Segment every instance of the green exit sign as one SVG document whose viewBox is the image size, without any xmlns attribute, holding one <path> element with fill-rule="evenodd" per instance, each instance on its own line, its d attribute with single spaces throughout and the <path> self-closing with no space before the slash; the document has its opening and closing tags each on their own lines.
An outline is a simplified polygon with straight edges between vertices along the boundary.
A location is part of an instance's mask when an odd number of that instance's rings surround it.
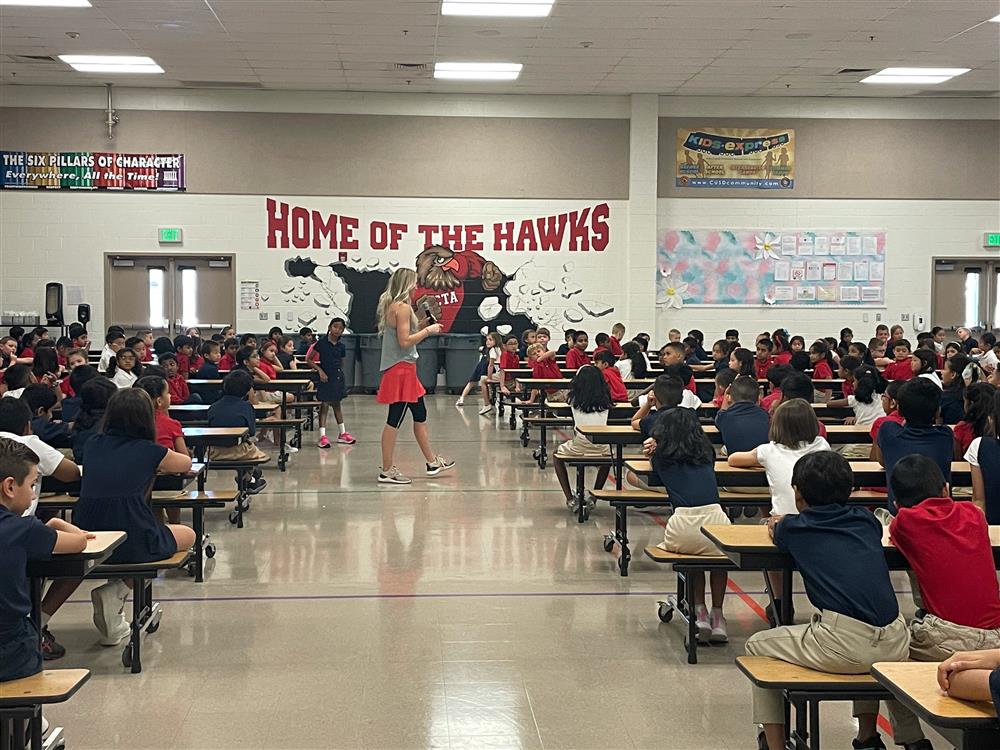
<svg viewBox="0 0 1000 750">
<path fill-rule="evenodd" d="M 983 246 L 986 248 L 1000 248 L 1000 232 L 988 232 L 984 234 L 984 242 Z"/>
<path fill-rule="evenodd" d="M 160 244 L 178 244 L 182 243 L 182 229 L 178 227 L 160 227 L 158 230 L 158 240 Z"/>
</svg>

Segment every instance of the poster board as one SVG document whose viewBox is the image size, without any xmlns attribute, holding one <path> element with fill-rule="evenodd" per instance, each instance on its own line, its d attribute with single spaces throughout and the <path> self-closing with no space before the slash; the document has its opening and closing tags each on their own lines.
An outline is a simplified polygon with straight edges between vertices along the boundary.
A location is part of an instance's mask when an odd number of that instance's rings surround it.
<svg viewBox="0 0 1000 750">
<path fill-rule="evenodd" d="M 677 130 L 675 173 L 675 185 L 680 188 L 769 189 L 793 189 L 795 174 L 795 132 L 791 129 L 703 128 L 699 129 L 681 128 Z"/>
<path fill-rule="evenodd" d="M 130 153 L 77 151 L 71 152 L 36 152 L 3 150 L 0 154 L 0 189 L 29 189 L 38 188 L 59 189 L 183 191 L 185 187 L 185 162 L 183 154 Z"/>
<path fill-rule="evenodd" d="M 676 308 L 692 305 L 779 306 L 841 306 L 881 308 L 885 306 L 886 231 L 877 230 L 661 230 L 657 250 L 657 303 Z"/>
</svg>

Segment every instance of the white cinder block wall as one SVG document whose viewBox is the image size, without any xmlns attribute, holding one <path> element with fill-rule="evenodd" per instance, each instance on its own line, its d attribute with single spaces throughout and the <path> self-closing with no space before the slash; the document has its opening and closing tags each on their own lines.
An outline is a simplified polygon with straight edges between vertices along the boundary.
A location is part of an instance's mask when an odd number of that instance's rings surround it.
<svg viewBox="0 0 1000 750">
<path fill-rule="evenodd" d="M 806 336 L 830 335 L 846 324 L 862 335 L 873 329 L 877 312 L 890 324 L 904 313 L 930 313 L 931 259 L 936 256 L 988 256 L 981 246 L 981 232 L 1000 229 L 1000 203 L 993 194 L 981 200 L 808 200 L 785 197 L 702 198 L 694 191 L 682 198 L 662 198 L 651 204 L 648 188 L 633 201 L 608 201 L 612 208 L 611 241 L 604 254 L 576 255 L 573 272 L 591 300 L 615 305 L 615 314 L 583 324 L 593 334 L 622 318 L 632 333 L 642 327 L 664 341 L 668 328 L 701 328 L 710 340 L 732 325 L 748 333 L 784 325 Z M 182 226 L 186 234 L 183 249 L 168 252 L 236 254 L 236 279 L 260 278 L 265 292 L 277 290 L 283 278 L 280 263 L 297 251 L 266 250 L 265 195 L 127 194 L 33 190 L 0 192 L 0 310 L 42 310 L 44 283 L 53 280 L 83 287 L 85 298 L 93 305 L 93 330 L 104 329 L 104 254 L 111 253 L 167 252 L 156 245 L 156 226 Z M 883 229 L 887 231 L 886 309 L 700 307 L 668 312 L 651 310 L 657 238 L 648 214 L 655 209 L 657 229 Z M 120 110 L 266 111 L 498 117 L 632 118 L 632 134 L 654 134 L 657 116 L 731 118 L 733 128 L 747 117 L 867 118 L 940 120 L 943 128 L 949 119 L 997 119 L 995 105 L 985 100 L 905 100 L 660 98 L 659 114 L 645 97 L 463 97 L 332 94 L 315 95 L 292 92 L 152 91 L 122 89 L 116 104 Z M 541 216 L 600 202 L 596 200 L 569 201 L 310 197 L 299 200 L 300 205 L 376 219 L 391 213 L 413 222 L 437 219 L 484 221 Z M 20 86 L 4 88 L 0 107 L 19 107 L 56 108 L 100 108 L 104 101 L 91 90 Z M 642 143 L 631 147 L 632 187 L 650 185 L 650 175 L 639 171 Z M 562 278 L 561 260 L 553 256 L 538 264 L 545 274 Z M 237 321 L 241 328 L 263 329 L 255 313 L 243 313 Z M 496 259 L 507 272 L 519 260 L 504 252 Z M 0 127 L 0 148 L 16 150 L 24 146 L 9 141 Z M 74 151 L 79 144 L 67 142 L 49 148 Z M 809 160 L 809 150 L 800 144 L 797 160 Z M 481 169 L 488 169 L 496 154 L 485 155 Z M 412 257 L 418 249 L 413 245 L 398 258 Z"/>
</svg>

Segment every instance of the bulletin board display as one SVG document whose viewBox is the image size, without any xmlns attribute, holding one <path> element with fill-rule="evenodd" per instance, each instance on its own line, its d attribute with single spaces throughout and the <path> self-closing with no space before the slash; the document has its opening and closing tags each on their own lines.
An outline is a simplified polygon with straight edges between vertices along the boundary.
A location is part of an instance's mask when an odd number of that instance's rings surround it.
<svg viewBox="0 0 1000 750">
<path fill-rule="evenodd" d="M 661 230 L 657 250 L 657 303 L 676 308 L 690 305 L 783 306 L 844 306 L 885 307 L 886 232 L 882 230 L 686 230 Z"/>
</svg>

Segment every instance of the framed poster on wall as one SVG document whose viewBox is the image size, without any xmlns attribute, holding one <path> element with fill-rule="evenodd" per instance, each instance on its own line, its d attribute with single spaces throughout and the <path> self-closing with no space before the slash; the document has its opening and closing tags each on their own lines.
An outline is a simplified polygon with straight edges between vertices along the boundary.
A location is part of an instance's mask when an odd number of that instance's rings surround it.
<svg viewBox="0 0 1000 750">
<path fill-rule="evenodd" d="M 885 307 L 886 232 L 881 230 L 689 230 L 661 229 L 657 250 L 657 303 L 673 307 L 693 305 L 778 306 L 848 306 Z"/>
</svg>

